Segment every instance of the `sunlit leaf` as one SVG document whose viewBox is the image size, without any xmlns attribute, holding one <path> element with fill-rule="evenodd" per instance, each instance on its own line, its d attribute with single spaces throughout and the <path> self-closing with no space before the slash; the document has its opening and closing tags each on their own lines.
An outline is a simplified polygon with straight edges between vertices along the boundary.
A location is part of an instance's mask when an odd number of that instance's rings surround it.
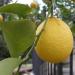
<svg viewBox="0 0 75 75">
<path fill-rule="evenodd" d="M 12 73 L 16 67 L 18 67 L 21 61 L 20 59 L 16 58 L 9 58 L 5 59 L 1 61 L 0 62 L 0 75 L 12 75 Z"/>
<path fill-rule="evenodd" d="M 18 3 L 12 3 L 14 4 L 10 4 L 0 7 L 0 13 L 11 13 L 19 15 L 21 17 L 23 17 L 31 12 L 31 8 L 27 5 L 22 4 Z"/>
<path fill-rule="evenodd" d="M 3 34 L 6 42 L 9 49 L 9 51 L 11 55 L 11 56 L 16 57 L 20 56 L 18 55 L 22 55 L 22 53 L 26 51 L 28 48 L 29 47 L 31 46 L 34 40 L 35 36 L 35 25 L 32 21 L 28 20 L 17 20 L 19 21 L 14 21 L 4 22 L 2 25 Z"/>
<path fill-rule="evenodd" d="M 68 18 L 72 15 L 69 14 L 71 14 L 71 10 L 66 8 L 67 7 L 63 5 L 59 5 L 61 13 L 62 18 L 65 20 L 70 19 Z"/>
</svg>

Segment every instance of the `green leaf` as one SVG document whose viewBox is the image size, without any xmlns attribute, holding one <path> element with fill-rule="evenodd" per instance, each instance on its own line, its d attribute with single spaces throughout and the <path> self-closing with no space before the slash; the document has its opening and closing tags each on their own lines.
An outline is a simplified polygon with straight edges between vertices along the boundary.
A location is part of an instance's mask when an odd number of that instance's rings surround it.
<svg viewBox="0 0 75 75">
<path fill-rule="evenodd" d="M 0 7 L 0 13 L 10 13 L 20 15 L 18 16 L 23 17 L 31 12 L 31 8 L 27 5 L 16 3 L 12 3 L 14 4 L 10 4 Z"/>
<path fill-rule="evenodd" d="M 17 15 L 11 14 L 7 17 L 7 21 L 14 21 L 12 20 L 16 21 L 14 20 L 19 20 L 19 17 Z"/>
<path fill-rule="evenodd" d="M 75 34 L 75 24 L 72 24 L 71 29 L 72 33 Z"/>
<path fill-rule="evenodd" d="M 17 67 L 18 67 L 21 61 L 20 59 L 16 58 L 9 58 L 5 59 L 1 61 L 0 62 L 0 75 L 12 75 L 13 70 Z"/>
<path fill-rule="evenodd" d="M 26 51 L 28 48 L 29 47 L 31 46 L 34 40 L 35 36 L 35 25 L 32 21 L 28 20 L 24 19 L 26 20 L 21 20 L 13 21 L 5 22 L 2 24 L 2 28 L 5 40 L 9 49 L 9 51 L 11 55 L 11 56 L 16 57 L 21 56 L 19 55 L 23 55 L 21 54 Z"/>
<path fill-rule="evenodd" d="M 67 7 L 63 5 L 59 5 L 61 12 L 62 18 L 65 20 L 69 20 L 71 18 L 68 18 L 72 15 L 69 14 L 71 14 L 71 10 L 66 8 Z"/>
</svg>

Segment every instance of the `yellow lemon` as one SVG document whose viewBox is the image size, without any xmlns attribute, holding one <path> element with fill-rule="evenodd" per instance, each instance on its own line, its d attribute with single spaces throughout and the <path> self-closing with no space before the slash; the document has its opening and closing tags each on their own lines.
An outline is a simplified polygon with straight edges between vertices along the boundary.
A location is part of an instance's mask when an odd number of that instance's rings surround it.
<svg viewBox="0 0 75 75">
<path fill-rule="evenodd" d="M 72 33 L 70 29 L 66 23 L 60 19 L 53 17 L 52 17 L 48 18 L 48 19 L 41 34 L 35 48 L 35 50 L 37 54 L 42 60 L 53 63 L 58 63 L 62 62 L 68 58 L 68 57 L 71 53 L 73 46 L 73 38 Z M 40 29 L 42 29 L 43 27 L 44 21 L 37 29 L 36 34 L 39 34 Z"/>
<path fill-rule="evenodd" d="M 44 4 L 45 2 L 46 4 L 51 3 L 51 0 L 43 0 Z"/>
<path fill-rule="evenodd" d="M 3 16 L 1 14 L 0 16 L 0 22 L 4 21 L 3 20 Z"/>
<path fill-rule="evenodd" d="M 75 2 L 75 0 L 69 0 L 74 2 Z"/>
<path fill-rule="evenodd" d="M 30 4 L 31 8 L 38 8 L 39 6 L 40 5 L 36 2 L 33 2 Z"/>
</svg>

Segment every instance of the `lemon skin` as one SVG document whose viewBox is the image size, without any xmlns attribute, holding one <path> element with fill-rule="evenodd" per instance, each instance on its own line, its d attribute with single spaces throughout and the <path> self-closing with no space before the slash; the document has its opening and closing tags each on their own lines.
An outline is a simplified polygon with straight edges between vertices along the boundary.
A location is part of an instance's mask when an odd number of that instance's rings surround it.
<svg viewBox="0 0 75 75">
<path fill-rule="evenodd" d="M 38 41 L 36 46 L 35 49 L 35 50 L 37 54 L 42 60 L 53 63 L 59 63 L 64 61 L 68 58 L 72 51 L 73 45 L 73 36 L 71 31 L 69 27 L 65 22 L 60 19 L 54 17 L 50 17 L 50 19 L 49 17 L 46 23 L 46 24 L 43 29 L 44 29 L 41 34 Z M 38 27 L 36 33 L 39 32 L 40 28 L 42 28 L 40 24 L 40 27 Z"/>
</svg>

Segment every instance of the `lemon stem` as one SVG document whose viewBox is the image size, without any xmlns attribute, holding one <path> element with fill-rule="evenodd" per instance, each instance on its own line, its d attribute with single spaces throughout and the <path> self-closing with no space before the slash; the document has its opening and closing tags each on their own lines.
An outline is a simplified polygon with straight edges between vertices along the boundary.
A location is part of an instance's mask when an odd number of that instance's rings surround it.
<svg viewBox="0 0 75 75">
<path fill-rule="evenodd" d="M 44 23 L 43 27 L 39 33 L 40 34 L 36 35 L 36 40 L 35 47 L 36 45 L 36 44 L 41 34 L 44 30 L 46 24 L 50 14 L 50 11 L 49 11 Z"/>
<path fill-rule="evenodd" d="M 45 22 L 42 29 L 41 30 L 37 36 L 36 34 L 36 38 L 35 45 L 36 46 L 38 41 L 40 37 L 40 36 L 44 30 L 46 24 L 48 20 L 49 16 L 51 12 L 50 9 L 51 11 L 51 7 L 49 7 L 49 10 L 47 11 L 49 11 L 46 17 Z"/>
<path fill-rule="evenodd" d="M 52 3 L 51 8 L 51 17 L 55 16 L 54 15 L 54 11 L 53 13 L 55 6 L 55 0 L 51 0 L 51 5 Z"/>
<path fill-rule="evenodd" d="M 49 5 L 48 15 L 47 16 L 44 24 L 42 29 L 41 30 L 37 36 L 36 34 L 36 41 L 35 46 L 36 46 L 41 34 L 44 30 L 46 24 L 49 16 L 51 12 L 51 17 L 55 16 L 54 15 L 53 13 L 55 13 L 53 11 L 55 7 L 55 0 L 51 0 L 51 3 L 49 4 L 53 4 L 51 6 Z"/>
<path fill-rule="evenodd" d="M 17 0 L 14 2 L 17 3 L 19 1 Z"/>
<path fill-rule="evenodd" d="M 29 56 L 31 53 L 34 47 L 35 43 L 35 40 L 34 43 L 33 42 L 32 46 L 28 52 L 25 57 L 20 64 L 16 73 L 18 73 L 20 75 L 19 72 L 20 69 L 22 65 L 23 64 L 27 62 L 29 58 Z"/>
</svg>

